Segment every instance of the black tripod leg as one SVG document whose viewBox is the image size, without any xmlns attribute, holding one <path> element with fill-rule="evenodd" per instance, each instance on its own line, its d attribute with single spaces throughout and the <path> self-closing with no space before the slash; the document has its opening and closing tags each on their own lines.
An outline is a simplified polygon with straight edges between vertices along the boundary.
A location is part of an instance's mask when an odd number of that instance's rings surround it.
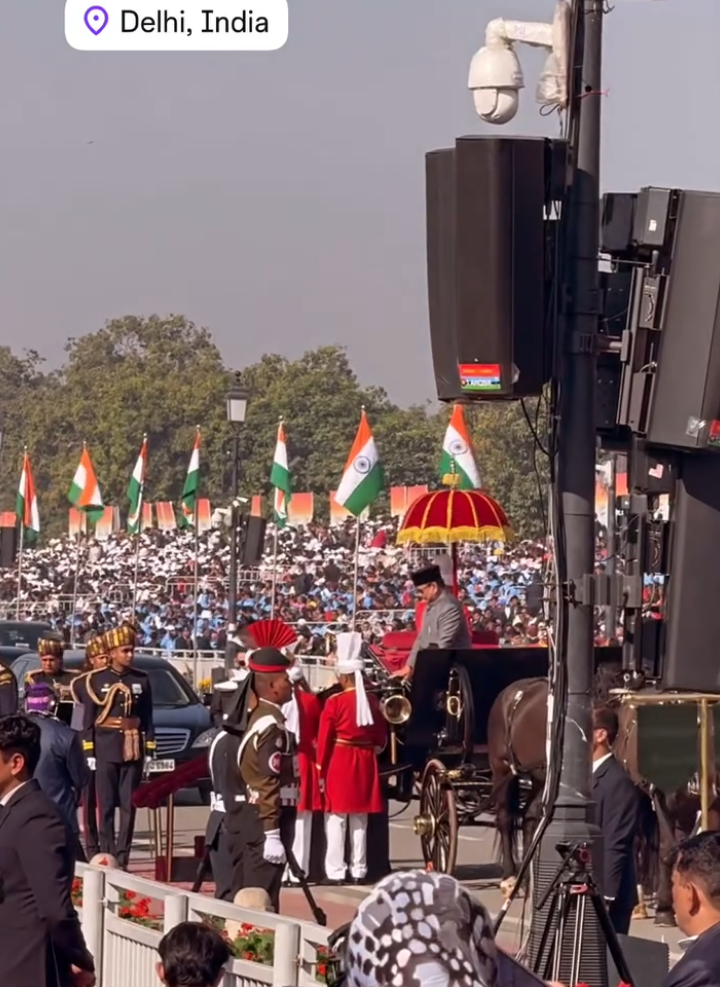
<svg viewBox="0 0 720 987">
<path fill-rule="evenodd" d="M 309 887 L 306 875 L 299 865 L 291 849 L 287 847 L 285 848 L 288 867 L 291 873 L 299 883 L 310 909 L 317 924 L 324 928 L 327 924 L 327 917 L 323 910 L 318 906 Z"/>
<path fill-rule="evenodd" d="M 622 982 L 630 987 L 635 987 L 633 979 L 622 951 L 618 937 L 610 919 L 605 902 L 598 892 L 593 892 L 591 896 L 593 905 L 615 966 Z"/>
<path fill-rule="evenodd" d="M 198 866 L 194 882 L 191 889 L 192 893 L 198 893 L 204 882 L 206 874 L 210 872 L 210 851 L 206 848 L 203 856 Z"/>
</svg>

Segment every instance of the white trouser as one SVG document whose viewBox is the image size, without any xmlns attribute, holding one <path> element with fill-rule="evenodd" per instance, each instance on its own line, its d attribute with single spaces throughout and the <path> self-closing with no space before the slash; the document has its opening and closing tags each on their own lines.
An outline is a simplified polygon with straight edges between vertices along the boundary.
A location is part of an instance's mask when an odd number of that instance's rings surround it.
<svg viewBox="0 0 720 987">
<path fill-rule="evenodd" d="M 305 811 L 296 814 L 292 853 L 301 869 L 307 877 L 309 871 L 313 812 Z M 288 870 L 288 879 L 294 883 L 299 883 L 292 873 Z"/>
<path fill-rule="evenodd" d="M 368 817 L 367 813 L 359 814 L 341 815 L 329 813 L 325 816 L 326 849 L 325 866 L 326 877 L 330 880 L 345 880 L 347 868 L 345 857 L 345 848 L 346 832 L 349 820 L 350 842 L 350 871 L 352 878 L 362 880 L 367 874 L 366 844 Z"/>
</svg>

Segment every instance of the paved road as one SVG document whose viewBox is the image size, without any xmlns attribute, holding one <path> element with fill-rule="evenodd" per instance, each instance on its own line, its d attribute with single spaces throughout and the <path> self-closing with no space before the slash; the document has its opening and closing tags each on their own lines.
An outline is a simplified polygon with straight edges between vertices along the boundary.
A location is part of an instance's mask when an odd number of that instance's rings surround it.
<svg viewBox="0 0 720 987">
<path fill-rule="evenodd" d="M 463 829 L 460 834 L 456 875 L 486 906 L 493 913 L 497 913 L 503 901 L 499 886 L 500 869 L 494 862 L 494 829 L 487 827 Z M 416 810 L 391 804 L 390 840 L 391 860 L 396 869 L 423 867 L 419 842 L 412 829 L 412 820 Z M 208 810 L 200 805 L 192 793 L 182 793 L 176 810 L 175 834 L 177 853 L 192 852 L 195 836 L 204 833 Z M 348 887 L 349 888 L 313 889 L 318 901 L 327 914 L 329 927 L 336 927 L 350 920 L 357 905 L 367 893 L 368 888 Z M 518 899 L 514 903 L 503 924 L 502 946 L 520 949 L 529 927 L 524 900 Z M 682 937 L 678 930 L 659 928 L 650 919 L 633 922 L 632 935 L 668 943 L 672 959 L 677 959 L 680 954 L 678 942 Z M 149 850 L 149 828 L 147 811 L 138 812 L 135 865 L 134 869 L 146 869 Z M 282 909 L 285 913 L 300 918 L 311 919 L 309 909 L 300 891 L 283 891 Z"/>
</svg>

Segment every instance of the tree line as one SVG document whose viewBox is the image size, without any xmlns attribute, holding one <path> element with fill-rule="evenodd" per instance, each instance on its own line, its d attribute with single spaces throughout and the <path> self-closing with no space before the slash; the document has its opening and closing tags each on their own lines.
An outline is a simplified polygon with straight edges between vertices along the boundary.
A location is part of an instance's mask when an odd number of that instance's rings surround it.
<svg viewBox="0 0 720 987">
<path fill-rule="evenodd" d="M 225 397 L 237 368 L 226 367 L 208 329 L 197 326 L 181 316 L 128 317 L 108 321 L 99 331 L 67 341 L 63 366 L 49 371 L 40 353 L 0 347 L 0 410 L 3 432 L 0 496 L 3 509 L 13 509 L 24 445 L 30 453 L 44 534 L 57 534 L 66 528 L 69 487 L 84 441 L 88 443 L 105 503 L 127 508 L 126 489 L 145 432 L 150 449 L 145 499 L 179 501 L 197 424 L 202 428 L 201 493 L 216 504 L 228 501 L 231 486 L 233 433 L 226 419 Z M 284 418 L 293 489 L 316 493 L 320 510 L 339 481 L 364 404 L 374 432 L 389 485 L 435 484 L 449 409 L 424 405 L 397 407 L 382 388 L 360 384 L 342 347 L 322 346 L 294 360 L 272 353 L 242 370 L 242 379 L 249 392 L 247 419 L 241 431 L 241 487 L 244 495 L 269 494 L 269 477 L 279 418 Z M 494 403 L 472 408 L 467 415 L 485 488 L 502 503 L 516 532 L 529 536 L 541 533 L 543 507 L 538 488 L 544 481 L 544 466 L 530 427 L 541 409 Z"/>
</svg>

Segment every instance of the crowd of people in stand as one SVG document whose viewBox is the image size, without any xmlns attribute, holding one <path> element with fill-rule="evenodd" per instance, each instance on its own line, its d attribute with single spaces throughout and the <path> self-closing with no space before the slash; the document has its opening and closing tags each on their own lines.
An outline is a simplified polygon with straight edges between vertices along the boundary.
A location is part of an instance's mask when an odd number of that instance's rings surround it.
<svg viewBox="0 0 720 987">
<path fill-rule="evenodd" d="M 230 553 L 226 530 L 215 529 L 199 536 L 196 585 L 196 541 L 193 532 L 148 530 L 137 539 L 121 533 L 104 541 L 87 541 L 79 547 L 67 539 L 53 539 L 41 548 L 28 548 L 23 552 L 20 601 L 17 605 L 17 571 L 6 571 L 0 583 L 0 599 L 5 605 L 5 616 L 50 620 L 67 638 L 78 642 L 122 617 L 134 616 L 139 626 L 139 645 L 159 649 L 168 655 L 191 651 L 223 650 L 235 627 L 273 615 L 297 627 L 301 638 L 298 654 L 324 653 L 327 634 L 349 629 L 352 613 L 357 607 L 358 627 L 367 639 L 379 640 L 390 630 L 415 629 L 415 594 L 409 573 L 423 559 L 445 552 L 446 548 L 402 548 L 395 545 L 397 520 L 384 519 L 361 523 L 357 571 L 355 565 L 356 526 L 354 521 L 330 527 L 316 524 L 279 531 L 276 555 L 274 533 L 270 530 L 262 565 L 253 569 L 241 567 L 236 615 L 228 613 L 228 573 Z M 474 629 L 493 629 L 503 645 L 543 644 L 546 637 L 541 588 L 547 549 L 544 542 L 522 541 L 509 544 L 465 544 L 459 547 L 457 579 L 459 594 Z M 617 628 L 608 628 L 599 615 L 596 628 L 599 644 L 619 635 Z M 601 539 L 598 544 L 598 560 L 605 554 Z"/>
</svg>

